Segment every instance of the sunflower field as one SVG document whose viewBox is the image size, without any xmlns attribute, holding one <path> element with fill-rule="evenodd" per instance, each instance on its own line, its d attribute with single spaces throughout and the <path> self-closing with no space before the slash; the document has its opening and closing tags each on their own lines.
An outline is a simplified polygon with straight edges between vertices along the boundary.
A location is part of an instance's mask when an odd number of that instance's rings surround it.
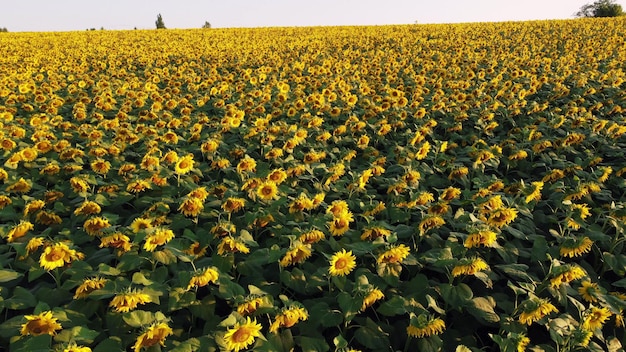
<svg viewBox="0 0 626 352">
<path fill-rule="evenodd" d="M 399 26 L 4 33 L 0 38 L 0 350 L 15 351 L 440 351 L 620 351 L 626 344 L 624 315 L 626 300 L 626 18 Z"/>
</svg>

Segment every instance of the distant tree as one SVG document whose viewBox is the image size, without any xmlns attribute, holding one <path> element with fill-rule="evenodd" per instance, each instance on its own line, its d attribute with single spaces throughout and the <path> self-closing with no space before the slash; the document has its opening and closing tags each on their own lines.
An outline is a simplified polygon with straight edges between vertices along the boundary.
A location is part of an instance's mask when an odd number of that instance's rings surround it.
<svg viewBox="0 0 626 352">
<path fill-rule="evenodd" d="M 165 24 L 164 22 L 161 14 L 158 14 L 156 22 L 155 22 L 157 30 L 158 29 L 166 29 Z"/>
<path fill-rule="evenodd" d="M 0 27 L 0 32 L 8 32 L 8 29 L 6 27 L 2 27 L 1 29 Z"/>
<path fill-rule="evenodd" d="M 593 3 L 583 5 L 580 9 L 574 16 L 581 17 L 614 17 L 621 16 L 625 14 L 620 4 L 615 3 L 615 0 L 597 0 Z"/>
<path fill-rule="evenodd" d="M 209 29 L 211 28 L 211 24 L 207 21 L 205 21 L 204 25 L 201 27 L 204 29 Z"/>
</svg>

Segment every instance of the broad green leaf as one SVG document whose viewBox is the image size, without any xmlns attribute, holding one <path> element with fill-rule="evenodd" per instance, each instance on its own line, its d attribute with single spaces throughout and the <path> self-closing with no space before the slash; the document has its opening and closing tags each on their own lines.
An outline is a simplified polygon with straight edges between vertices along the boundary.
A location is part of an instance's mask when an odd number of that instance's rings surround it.
<svg viewBox="0 0 626 352">
<path fill-rule="evenodd" d="M 51 349 L 52 336 L 45 334 L 44 335 L 34 336 L 30 336 L 17 340 L 11 344 L 11 351 L 22 352 L 49 352 Z"/>
<path fill-rule="evenodd" d="M 114 352 L 123 351 L 125 350 L 122 345 L 122 342 L 120 338 L 116 336 L 112 336 L 104 340 L 97 345 L 93 350 L 93 352 Z"/>
<path fill-rule="evenodd" d="M 16 271 L 9 269 L 0 269 L 0 283 L 8 282 L 14 280 L 23 276 L 24 275 Z"/>
<path fill-rule="evenodd" d="M 385 316 L 393 316 L 405 314 L 407 313 L 406 300 L 402 297 L 398 295 L 393 295 L 392 297 L 386 300 L 377 307 L 376 311 Z"/>
<path fill-rule="evenodd" d="M 328 351 L 330 347 L 322 337 L 317 338 L 304 336 L 296 337 L 296 341 L 300 347 L 303 352 L 309 352 Z"/>
<path fill-rule="evenodd" d="M 500 321 L 500 317 L 494 310 L 496 303 L 494 299 L 490 297 L 476 297 L 472 299 L 470 304 L 466 307 L 469 313 L 476 317 L 484 320 L 489 323 L 496 323 Z"/>
<path fill-rule="evenodd" d="M 381 351 L 384 350 L 389 350 L 390 342 L 388 334 L 383 331 L 378 325 L 378 324 L 369 318 L 367 318 L 366 323 L 358 328 L 355 332 L 355 338 L 358 342 L 366 347 L 371 350 Z"/>
<path fill-rule="evenodd" d="M 337 298 L 339 305 L 344 315 L 345 322 L 347 323 L 351 321 L 358 313 L 362 305 L 362 300 L 361 300 L 346 292 L 340 292 Z"/>
<path fill-rule="evenodd" d="M 463 283 L 461 283 L 455 286 L 448 284 L 443 284 L 439 286 L 439 290 L 442 297 L 445 302 L 449 304 L 452 309 L 460 309 L 468 304 L 468 302 L 473 298 L 473 293 L 470 287 Z"/>
<path fill-rule="evenodd" d="M 132 327 L 138 328 L 136 327 L 146 326 L 150 324 L 154 321 L 155 317 L 154 318 L 154 313 L 147 311 L 138 310 L 134 310 L 123 315 L 123 319 L 125 323 Z"/>
</svg>

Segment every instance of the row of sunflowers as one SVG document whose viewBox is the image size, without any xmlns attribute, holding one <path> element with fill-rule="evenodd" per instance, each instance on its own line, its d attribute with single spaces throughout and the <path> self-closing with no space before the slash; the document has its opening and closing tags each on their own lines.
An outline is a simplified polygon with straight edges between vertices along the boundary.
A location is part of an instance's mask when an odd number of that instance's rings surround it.
<svg viewBox="0 0 626 352">
<path fill-rule="evenodd" d="M 625 18 L 442 25 L 40 33 L 8 33 L 0 36 L 0 179 L 0 347 L 13 351 L 290 351 L 525 351 L 617 351 L 623 348 L 626 299 L 625 210 L 626 59 Z"/>
</svg>

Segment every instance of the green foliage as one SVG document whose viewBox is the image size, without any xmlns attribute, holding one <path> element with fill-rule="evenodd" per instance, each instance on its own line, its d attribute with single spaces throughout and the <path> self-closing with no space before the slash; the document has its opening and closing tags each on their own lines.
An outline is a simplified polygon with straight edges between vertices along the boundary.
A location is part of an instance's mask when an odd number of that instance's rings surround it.
<svg viewBox="0 0 626 352">
<path fill-rule="evenodd" d="M 157 19 L 155 23 L 156 27 L 156 29 L 166 29 L 166 27 L 161 14 L 158 14 Z"/>
<path fill-rule="evenodd" d="M 615 3 L 615 0 L 598 0 L 593 3 L 583 5 L 580 9 L 576 14 L 577 17 L 614 17 L 623 16 L 624 12 L 620 4 Z"/>
</svg>

